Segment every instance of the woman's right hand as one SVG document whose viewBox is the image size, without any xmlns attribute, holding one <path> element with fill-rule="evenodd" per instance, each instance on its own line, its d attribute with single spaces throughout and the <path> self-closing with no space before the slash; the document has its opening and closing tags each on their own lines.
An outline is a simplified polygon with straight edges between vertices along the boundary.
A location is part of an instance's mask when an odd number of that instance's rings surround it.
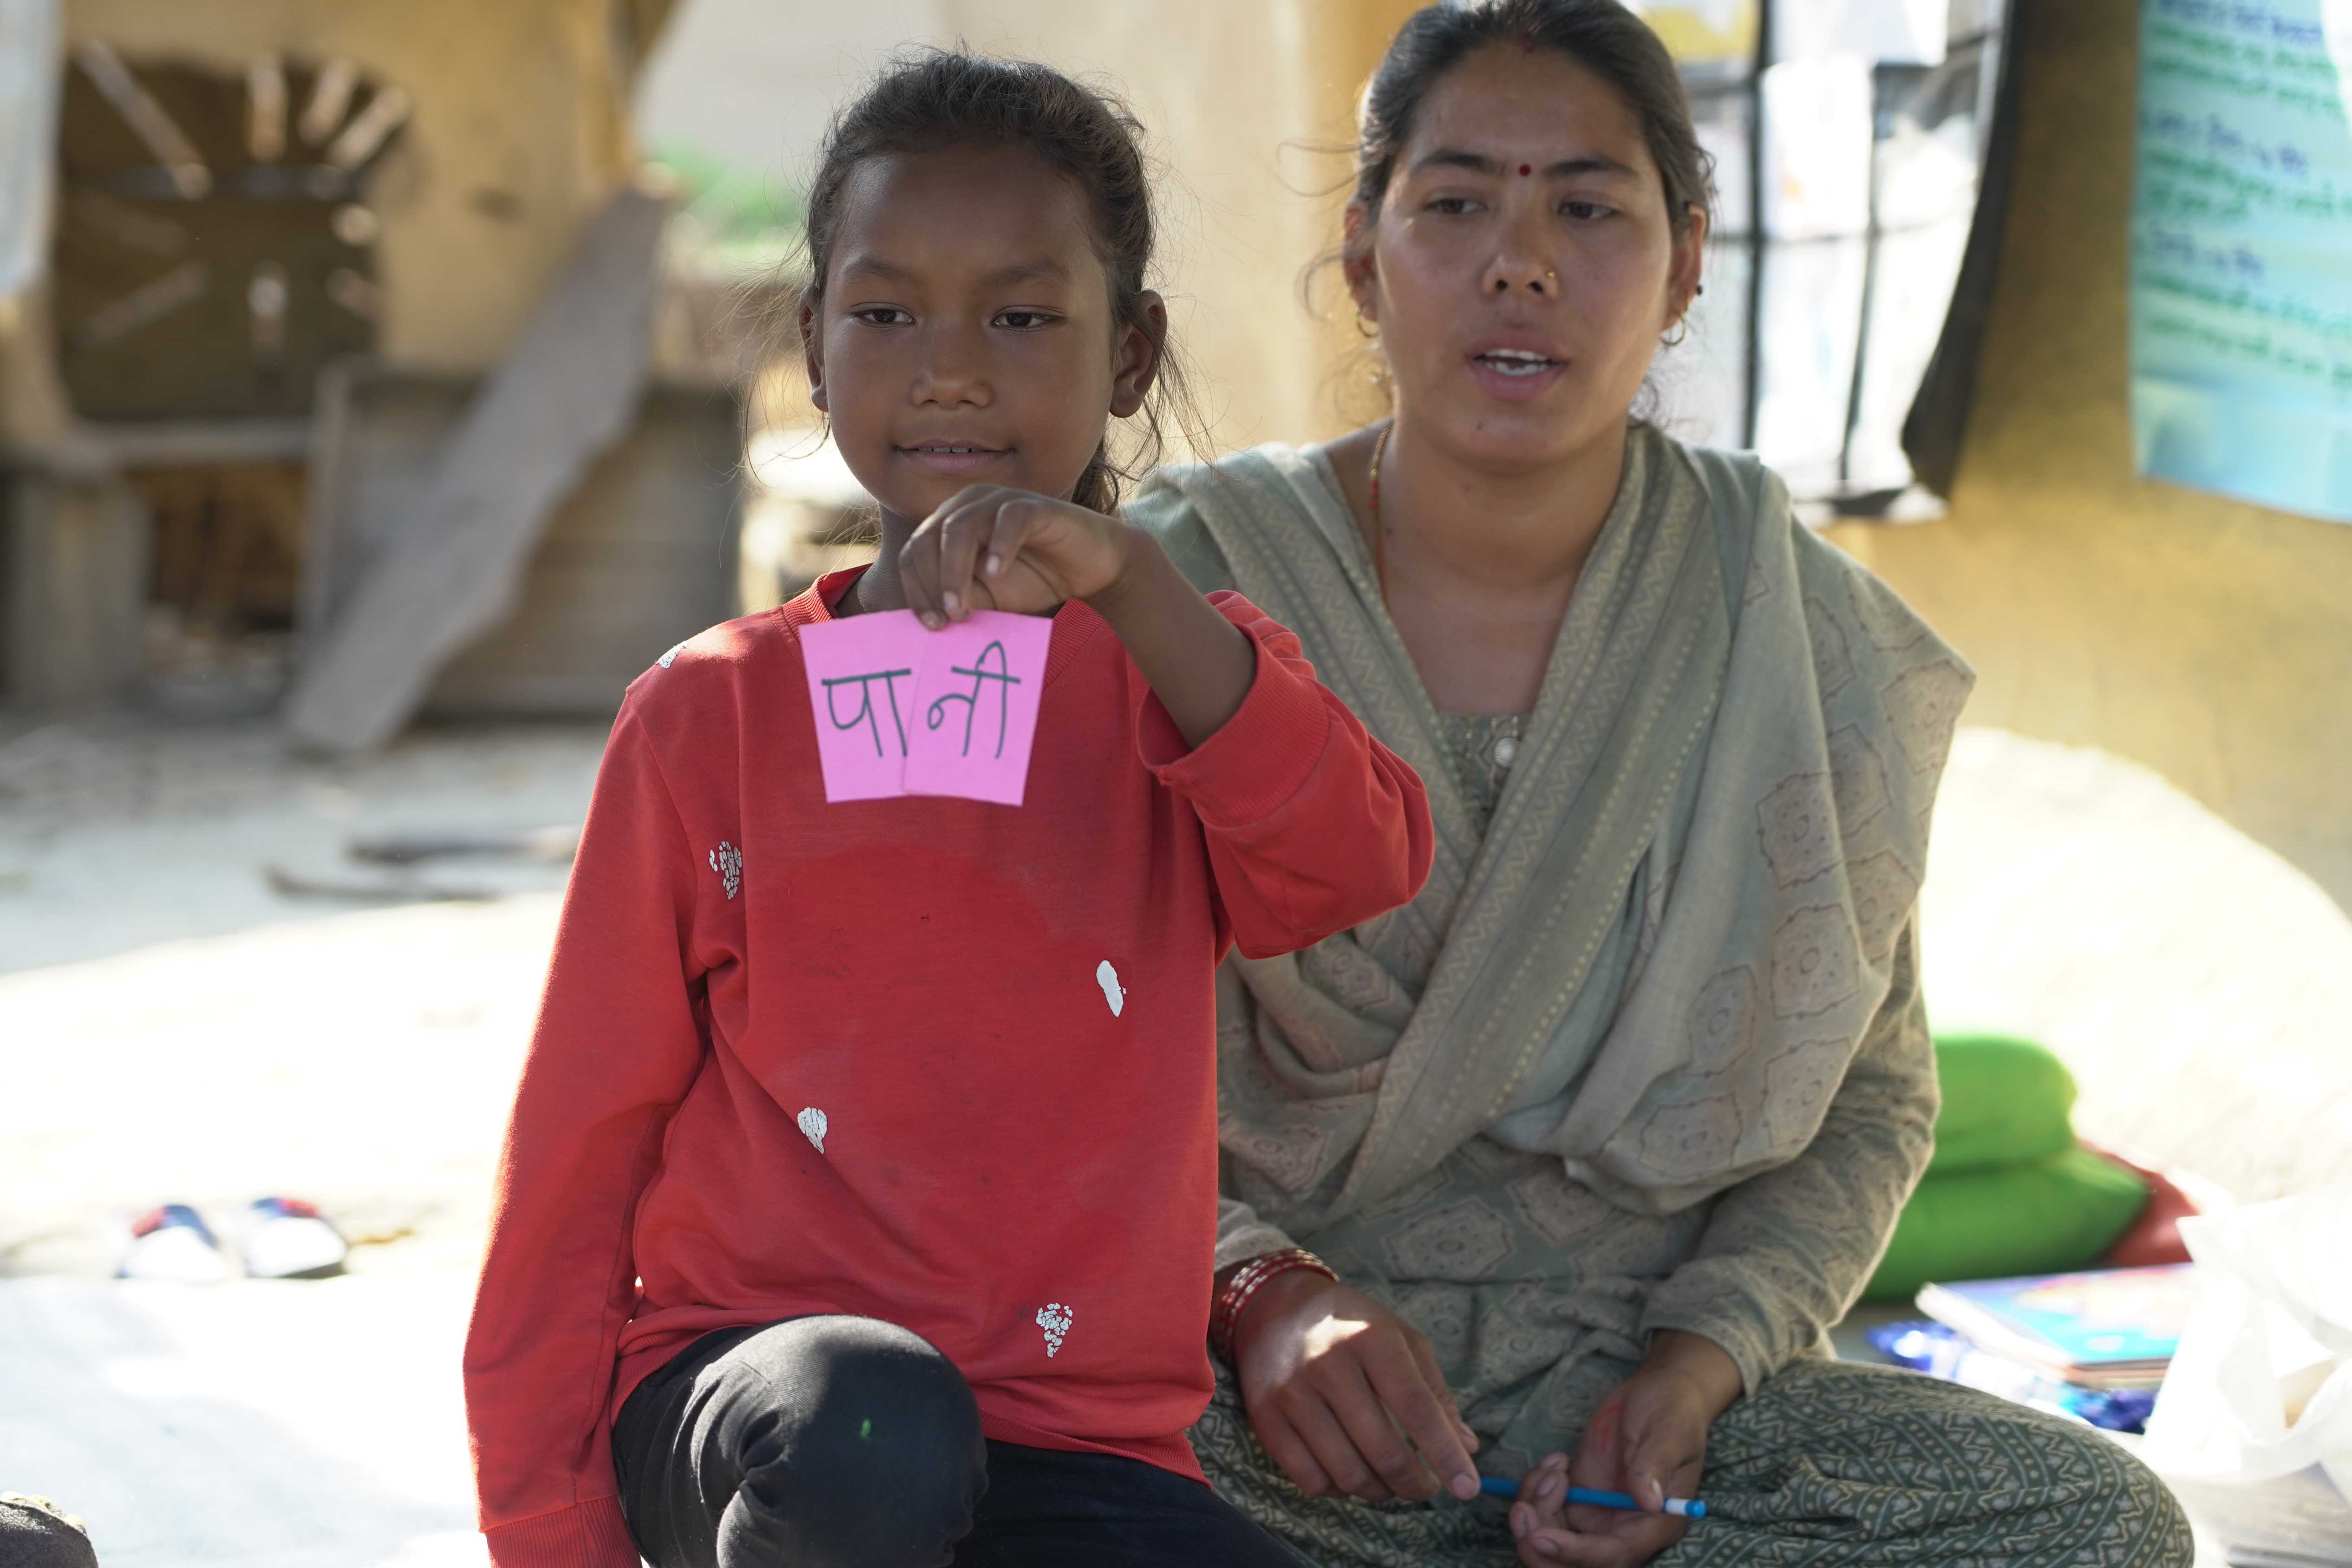
<svg viewBox="0 0 2352 1568">
<path fill-rule="evenodd" d="M 1478 1441 L 1464 1422 L 1426 1338 L 1404 1320 L 1357 1289 L 1300 1269 L 1270 1279 L 1250 1300 L 1234 1331 L 1234 1356 L 1247 1419 L 1270 1455 L 1302 1489 L 1315 1496 L 1348 1495 L 1373 1502 L 1398 1497 L 1424 1501 L 1443 1489 L 1465 1500 L 1479 1494 L 1478 1474 L 1469 1457 Z"/>
</svg>

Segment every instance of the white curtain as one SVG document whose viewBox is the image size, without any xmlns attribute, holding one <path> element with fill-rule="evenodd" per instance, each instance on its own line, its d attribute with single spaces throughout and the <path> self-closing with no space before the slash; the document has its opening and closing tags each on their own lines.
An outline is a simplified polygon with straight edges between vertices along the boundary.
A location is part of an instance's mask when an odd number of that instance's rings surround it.
<svg viewBox="0 0 2352 1568">
<path fill-rule="evenodd" d="M 44 268 L 47 239 L 59 82 L 58 21 L 59 0 L 0 0 L 0 301 L 17 294 L 37 279 Z"/>
</svg>

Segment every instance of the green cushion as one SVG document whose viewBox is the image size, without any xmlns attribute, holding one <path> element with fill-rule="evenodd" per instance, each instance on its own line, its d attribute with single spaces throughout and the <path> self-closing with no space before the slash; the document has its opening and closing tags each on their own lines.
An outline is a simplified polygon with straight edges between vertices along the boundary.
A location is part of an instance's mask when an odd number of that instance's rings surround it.
<svg viewBox="0 0 2352 1568">
<path fill-rule="evenodd" d="M 2075 1083 L 2064 1065 L 2045 1047 L 2023 1039 L 1991 1034 L 1938 1035 L 1935 1046 L 1942 1103 L 1934 1125 L 1936 1146 L 1928 1172 L 1937 1174 L 2016 1164 L 2059 1155 L 2075 1145 L 2069 1115 L 2076 1096 Z"/>
<path fill-rule="evenodd" d="M 1870 1298 L 1908 1298 L 1926 1283 L 2058 1272 L 2091 1264 L 2132 1225 L 2147 1199 L 2147 1187 L 2137 1174 L 2077 1146 L 2061 1152 L 2008 1166 L 1946 1172 L 1931 1169 L 1902 1211 L 1889 1248 L 1864 1293 Z"/>
</svg>

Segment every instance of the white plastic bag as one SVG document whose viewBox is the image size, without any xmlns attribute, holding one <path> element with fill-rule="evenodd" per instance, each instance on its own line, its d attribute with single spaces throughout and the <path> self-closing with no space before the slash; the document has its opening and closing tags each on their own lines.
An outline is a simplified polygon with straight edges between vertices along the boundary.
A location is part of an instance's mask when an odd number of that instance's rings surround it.
<svg viewBox="0 0 2352 1568">
<path fill-rule="evenodd" d="M 2199 1268 L 2201 1298 L 2169 1368 L 2140 1452 L 2201 1521 L 2233 1543 L 2322 1561 L 2352 1562 L 2352 1179 L 2295 1197 L 2180 1221 L 2180 1233 Z"/>
</svg>

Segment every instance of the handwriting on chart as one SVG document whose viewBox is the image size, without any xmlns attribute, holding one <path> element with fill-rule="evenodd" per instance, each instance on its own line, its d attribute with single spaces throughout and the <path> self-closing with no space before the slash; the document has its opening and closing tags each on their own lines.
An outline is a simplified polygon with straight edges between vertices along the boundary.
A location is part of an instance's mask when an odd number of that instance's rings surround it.
<svg viewBox="0 0 2352 1568">
<path fill-rule="evenodd" d="M 1052 627 L 1049 618 L 982 611 L 937 632 L 926 630 L 910 612 L 898 610 L 806 626 L 801 633 L 814 719 L 828 802 L 914 795 L 952 795 L 1019 805 L 1024 797 Z"/>
<path fill-rule="evenodd" d="M 2150 0 L 2144 14 L 2133 239 L 2134 358 L 2147 374 L 2197 381 L 2256 374 L 2273 395 L 2335 399 L 2352 384 L 2352 201 L 2351 72 L 2338 70 L 2317 0 Z"/>
</svg>

